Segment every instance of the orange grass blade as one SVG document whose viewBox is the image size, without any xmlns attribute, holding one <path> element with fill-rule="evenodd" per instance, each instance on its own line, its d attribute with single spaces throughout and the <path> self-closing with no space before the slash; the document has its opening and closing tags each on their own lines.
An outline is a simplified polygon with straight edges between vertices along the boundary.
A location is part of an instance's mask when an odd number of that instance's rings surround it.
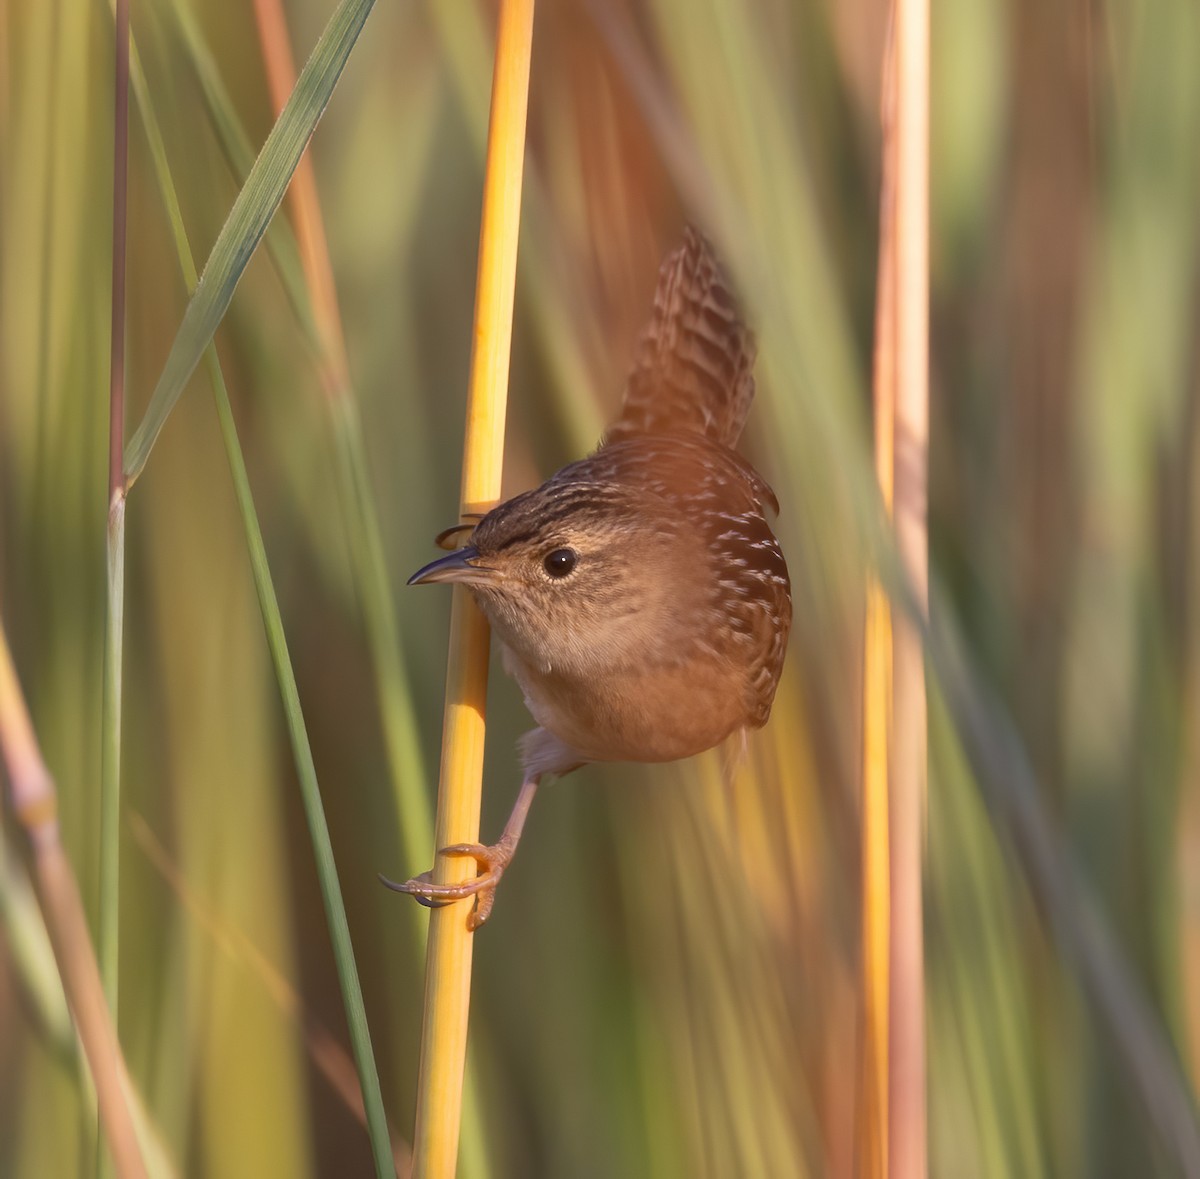
<svg viewBox="0 0 1200 1179">
<path fill-rule="evenodd" d="M 890 949 L 891 939 L 889 812 L 889 770 L 892 717 L 892 623 L 889 602 L 876 578 L 867 587 L 864 639 L 862 797 L 861 1025 L 857 1173 L 865 1179 L 882 1179 L 888 1174 Z M 893 512 L 896 333 L 895 194 L 896 156 L 895 115 L 895 50 L 889 13 L 889 33 L 885 40 L 881 97 L 881 144 L 882 156 L 873 381 L 875 468 L 886 513 Z"/>
<path fill-rule="evenodd" d="M 500 492 L 534 8 L 533 0 L 503 0 L 499 18 L 483 196 L 472 355 L 460 504 L 462 513 L 485 511 L 498 500 Z M 414 1141 L 414 1179 L 452 1179 L 456 1169 L 469 1010 L 472 939 L 465 920 L 473 902 L 469 899 L 433 911 L 430 919 L 420 1073 Z M 481 795 L 489 634 L 488 625 L 465 590 L 457 586 L 453 597 L 435 846 L 478 840 Z M 433 878 L 439 882 L 465 880 L 469 862 L 437 857 Z"/>
<path fill-rule="evenodd" d="M 28 835 L 32 851 L 33 873 L 58 967 L 96 1091 L 100 1118 L 120 1179 L 143 1179 L 146 1175 L 130 1109 L 128 1079 L 88 931 L 78 887 L 60 840 L 54 783 L 42 757 L 14 669 L 5 634 L 0 627 L 0 748 L 8 771 L 14 813 Z"/>
<path fill-rule="evenodd" d="M 313 319 L 319 334 L 321 350 L 321 385 L 326 394 L 335 400 L 349 393 L 349 370 L 339 305 L 317 190 L 311 152 L 305 151 L 297 166 L 287 194 L 307 287 L 313 306 Z M 296 71 L 281 0 L 255 0 L 254 6 L 273 109 L 277 117 L 282 112 L 296 84 Z"/>
</svg>

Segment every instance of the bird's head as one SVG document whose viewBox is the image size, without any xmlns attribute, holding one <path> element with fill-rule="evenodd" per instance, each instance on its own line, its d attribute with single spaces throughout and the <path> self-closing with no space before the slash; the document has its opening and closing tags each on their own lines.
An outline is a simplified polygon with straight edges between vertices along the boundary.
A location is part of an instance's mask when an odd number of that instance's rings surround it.
<svg viewBox="0 0 1200 1179">
<path fill-rule="evenodd" d="M 671 629 L 671 620 L 696 595 L 696 552 L 688 523 L 657 497 L 622 486 L 591 481 L 553 481 L 497 506 L 475 526 L 468 545 L 424 567 L 411 577 L 408 584 L 453 583 L 467 585 L 503 641 L 523 659 L 540 670 L 584 675 L 627 663 L 644 662 Z"/>
</svg>

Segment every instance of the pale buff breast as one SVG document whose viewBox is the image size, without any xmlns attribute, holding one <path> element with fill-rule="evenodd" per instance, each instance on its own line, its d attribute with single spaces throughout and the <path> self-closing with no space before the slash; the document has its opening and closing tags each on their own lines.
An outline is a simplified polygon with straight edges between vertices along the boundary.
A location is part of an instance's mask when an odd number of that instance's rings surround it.
<svg viewBox="0 0 1200 1179">
<path fill-rule="evenodd" d="M 688 757 L 714 747 L 747 723 L 745 684 L 725 661 L 704 657 L 691 659 L 687 664 L 622 669 L 620 676 L 591 677 L 587 680 L 530 668 L 513 650 L 503 646 L 506 669 L 520 682 L 528 708 L 536 721 L 584 761 L 666 762 Z"/>
</svg>

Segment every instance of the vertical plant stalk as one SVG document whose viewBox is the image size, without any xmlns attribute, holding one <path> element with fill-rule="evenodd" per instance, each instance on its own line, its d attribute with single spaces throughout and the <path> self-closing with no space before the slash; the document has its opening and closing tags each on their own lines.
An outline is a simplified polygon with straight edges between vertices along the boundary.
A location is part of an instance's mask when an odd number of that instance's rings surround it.
<svg viewBox="0 0 1200 1179">
<path fill-rule="evenodd" d="M 497 501 L 500 491 L 534 10 L 534 0 L 503 0 L 499 17 L 487 147 L 460 508 L 463 514 L 485 510 Z M 456 1167 L 468 1025 L 473 937 L 465 920 L 473 901 L 468 899 L 431 911 L 414 1149 L 414 1179 L 453 1179 Z M 478 840 L 484 744 L 489 628 L 467 591 L 457 586 L 453 596 L 435 846 Z M 433 869 L 436 882 L 458 882 L 468 877 L 469 861 L 438 856 Z"/>
<path fill-rule="evenodd" d="M 857 1171 L 865 1179 L 883 1179 L 888 1175 L 890 954 L 891 936 L 889 811 L 889 769 L 892 740 L 893 633 L 890 606 L 878 578 L 872 577 L 867 587 L 864 638 L 862 798 L 861 1029 L 857 1148 Z M 895 185 L 896 167 L 894 39 L 889 19 L 889 34 L 886 38 L 881 91 L 881 144 L 882 154 L 873 383 L 875 468 L 885 512 L 891 519 L 894 507 L 896 364 L 896 266 Z"/>
<path fill-rule="evenodd" d="M 928 330 L 929 0 L 896 1 L 896 403 L 895 528 L 900 559 L 920 612 L 927 614 L 928 591 L 927 544 Z M 927 1174 L 923 916 L 922 909 L 922 834 L 927 767 L 927 719 L 922 635 L 912 619 L 897 618 L 893 659 L 893 741 L 890 819 L 891 908 L 889 1054 L 889 1167 L 896 1179 L 917 1179 Z"/>
<path fill-rule="evenodd" d="M 123 468 L 124 420 L 129 53 L 129 0 L 117 0 L 115 7 L 115 73 L 111 313 L 108 512 L 106 534 L 106 621 L 103 663 L 99 923 L 99 961 L 108 1002 L 116 1020 L 118 1005 L 119 913 L 120 777 L 126 484 Z"/>
<path fill-rule="evenodd" d="M 129 1099 L 130 1087 L 88 931 L 79 891 L 61 842 L 54 783 L 42 757 L 14 669 L 4 631 L 0 625 L 0 747 L 8 772 L 13 812 L 29 837 L 35 882 L 63 984 L 96 1091 L 100 1121 L 120 1179 L 143 1179 L 146 1172 L 137 1141 Z"/>
</svg>

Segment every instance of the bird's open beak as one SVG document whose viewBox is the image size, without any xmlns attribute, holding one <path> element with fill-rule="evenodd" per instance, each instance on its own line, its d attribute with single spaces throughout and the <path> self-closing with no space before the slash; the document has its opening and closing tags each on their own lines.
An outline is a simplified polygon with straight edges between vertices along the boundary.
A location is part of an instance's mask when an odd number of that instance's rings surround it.
<svg viewBox="0 0 1200 1179">
<path fill-rule="evenodd" d="M 439 583 L 488 584 L 494 580 L 494 572 L 490 567 L 473 564 L 479 557 L 478 550 L 472 546 L 466 546 L 425 566 L 408 579 L 407 585 Z"/>
</svg>

